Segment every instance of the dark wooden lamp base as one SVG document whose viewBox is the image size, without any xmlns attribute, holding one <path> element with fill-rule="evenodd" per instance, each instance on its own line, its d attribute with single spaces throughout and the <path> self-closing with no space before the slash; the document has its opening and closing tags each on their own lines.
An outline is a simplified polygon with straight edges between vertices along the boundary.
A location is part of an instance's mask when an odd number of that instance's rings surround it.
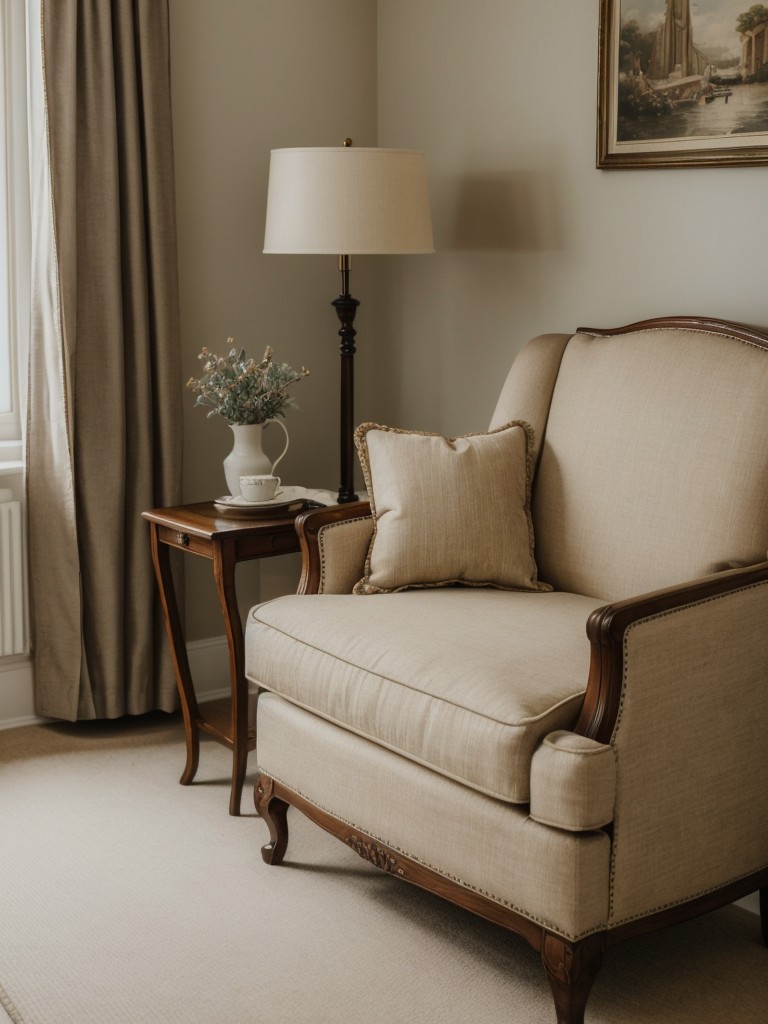
<svg viewBox="0 0 768 1024">
<path fill-rule="evenodd" d="M 354 360 L 356 331 L 353 324 L 359 302 L 349 294 L 349 274 L 351 263 L 350 256 L 339 256 L 339 268 L 342 275 L 342 291 L 338 298 L 332 302 L 341 323 L 341 327 L 338 333 L 341 339 L 340 349 L 341 367 L 340 424 L 340 484 L 338 496 L 339 505 L 359 500 L 353 485 L 354 461 Z"/>
</svg>

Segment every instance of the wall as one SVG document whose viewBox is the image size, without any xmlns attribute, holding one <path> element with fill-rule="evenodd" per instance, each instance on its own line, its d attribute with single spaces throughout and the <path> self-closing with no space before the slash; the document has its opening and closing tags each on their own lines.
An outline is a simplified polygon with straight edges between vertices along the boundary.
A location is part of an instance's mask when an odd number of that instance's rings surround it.
<svg viewBox="0 0 768 1024">
<path fill-rule="evenodd" d="M 170 0 L 174 134 L 176 171 L 182 344 L 185 379 L 197 372 L 200 347 L 223 353 L 228 336 L 259 357 L 269 343 L 277 358 L 312 371 L 294 390 L 301 412 L 288 412 L 291 446 L 280 470 L 285 483 L 337 488 L 338 322 L 330 303 L 339 292 L 339 274 L 333 257 L 264 256 L 262 252 L 270 148 L 340 144 L 347 135 L 360 145 L 376 144 L 376 2 L 367 0 Z M 227 492 L 221 463 L 231 446 L 231 434 L 224 421 L 193 408 L 194 395 L 186 391 L 184 413 L 184 501 L 202 501 Z M 192 642 L 224 633 L 212 586 L 210 564 L 187 558 L 187 636 Z M 238 593 L 244 608 L 277 590 L 295 588 L 298 566 L 290 556 L 238 567 Z M 365 293 L 365 267 L 354 277 Z"/>
<path fill-rule="evenodd" d="M 411 146 L 426 150 L 431 179 L 437 255 L 391 266 L 381 302 L 385 343 L 377 347 L 380 414 L 402 424 L 455 433 L 487 426 L 504 375 L 516 351 L 527 339 L 543 331 L 570 331 L 579 326 L 617 326 L 655 315 L 702 314 L 768 325 L 764 264 L 768 204 L 765 200 L 766 168 L 600 171 L 595 168 L 598 2 L 478 0 L 378 0 L 379 144 Z"/>
</svg>

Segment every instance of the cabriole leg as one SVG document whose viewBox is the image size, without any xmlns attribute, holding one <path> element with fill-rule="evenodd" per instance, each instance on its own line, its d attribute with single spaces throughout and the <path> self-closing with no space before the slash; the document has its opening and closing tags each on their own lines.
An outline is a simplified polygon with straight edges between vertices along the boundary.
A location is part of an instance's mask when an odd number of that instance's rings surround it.
<svg viewBox="0 0 768 1024">
<path fill-rule="evenodd" d="M 254 801 L 257 810 L 266 823 L 269 829 L 271 841 L 262 848 L 262 857 L 267 864 L 278 865 L 282 862 L 287 848 L 288 838 L 287 813 L 289 805 L 274 795 L 274 782 L 270 777 L 260 774 L 257 778 L 255 786 Z"/>
<path fill-rule="evenodd" d="M 541 954 L 554 999 L 558 1024 L 583 1024 L 586 1004 L 594 981 L 602 962 L 602 941 L 600 936 L 592 936 L 573 945 L 554 935 L 547 933 L 544 937 Z"/>
</svg>

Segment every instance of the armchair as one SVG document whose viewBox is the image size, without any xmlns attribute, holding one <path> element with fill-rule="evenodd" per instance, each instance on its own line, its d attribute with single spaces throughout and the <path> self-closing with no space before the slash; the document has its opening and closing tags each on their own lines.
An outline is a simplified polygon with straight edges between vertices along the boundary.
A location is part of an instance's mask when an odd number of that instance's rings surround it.
<svg viewBox="0 0 768 1024">
<path fill-rule="evenodd" d="M 246 675 L 258 685 L 256 805 L 270 832 L 263 860 L 277 866 L 287 853 L 287 807 L 293 806 L 376 866 L 523 936 L 541 955 L 560 1024 L 582 1024 L 589 993 L 606 948 L 637 935 L 687 919 L 759 890 L 763 935 L 768 943 L 768 629 L 768 334 L 732 323 L 690 317 L 652 320 L 617 329 L 539 336 L 517 355 L 485 438 L 504 434 L 510 421 L 530 423 L 527 480 L 537 577 L 550 586 L 472 585 L 424 586 L 376 594 L 359 587 L 383 564 L 376 546 L 390 540 L 392 503 L 371 452 L 373 508 L 364 502 L 306 514 L 299 525 L 304 564 L 300 593 L 253 608 L 246 629 Z M 486 530 L 459 544 L 477 551 L 494 532 Z M 456 439 L 448 448 L 486 443 Z M 442 531 L 438 511 L 429 530 Z"/>
</svg>

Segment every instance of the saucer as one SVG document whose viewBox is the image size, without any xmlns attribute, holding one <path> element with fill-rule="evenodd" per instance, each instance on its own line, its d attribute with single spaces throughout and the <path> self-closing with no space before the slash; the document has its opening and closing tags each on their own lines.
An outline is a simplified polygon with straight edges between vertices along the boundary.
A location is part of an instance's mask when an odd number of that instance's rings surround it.
<svg viewBox="0 0 768 1024">
<path fill-rule="evenodd" d="M 307 500 L 306 488 L 300 487 L 283 487 L 274 497 L 268 500 L 259 502 L 249 502 L 241 496 L 226 495 L 214 499 L 214 505 L 219 508 L 246 514 L 256 514 L 260 512 L 272 512 L 284 510 L 299 506 Z"/>
</svg>

